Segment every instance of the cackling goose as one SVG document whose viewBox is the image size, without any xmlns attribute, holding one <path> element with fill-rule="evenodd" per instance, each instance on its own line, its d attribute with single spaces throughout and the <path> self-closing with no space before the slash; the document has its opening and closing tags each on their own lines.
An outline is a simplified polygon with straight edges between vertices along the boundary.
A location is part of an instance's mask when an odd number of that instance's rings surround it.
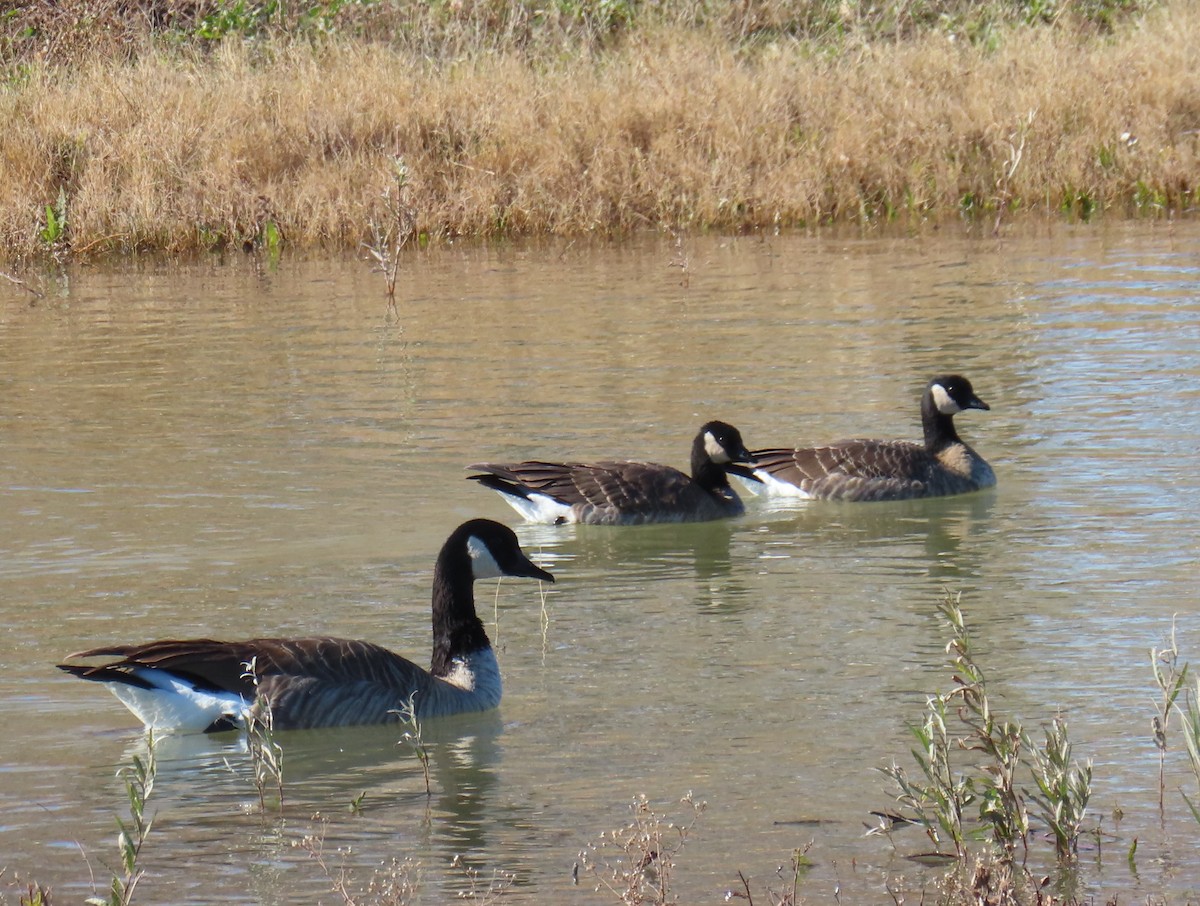
<svg viewBox="0 0 1200 906">
<path fill-rule="evenodd" d="M 770 496 L 867 501 L 894 500 L 959 494 L 994 486 L 997 480 L 989 464 L 958 437 L 952 416 L 966 409 L 990 409 L 974 392 L 969 380 L 957 375 L 935 376 L 928 384 L 921 402 L 924 445 L 902 441 L 859 439 L 842 441 L 826 446 L 802 449 L 776 448 L 754 451 L 757 464 L 753 469 L 736 467 L 730 471 L 748 480 L 750 488 Z"/>
<path fill-rule="evenodd" d="M 726 468 L 734 463 L 754 464 L 737 429 L 723 422 L 711 421 L 702 426 L 694 441 L 691 458 L 692 476 L 667 466 L 639 461 L 604 461 L 593 463 L 559 463 L 529 461 L 513 464 L 479 463 L 467 468 L 487 473 L 467 477 L 495 490 L 528 521 L 552 524 L 577 523 L 620 525 L 709 521 L 743 514 L 744 506 L 729 484 Z"/>
</svg>

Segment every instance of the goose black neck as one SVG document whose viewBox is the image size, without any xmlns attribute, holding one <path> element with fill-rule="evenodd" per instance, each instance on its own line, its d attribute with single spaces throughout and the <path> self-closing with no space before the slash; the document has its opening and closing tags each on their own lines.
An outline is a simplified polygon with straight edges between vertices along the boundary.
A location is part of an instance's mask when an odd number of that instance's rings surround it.
<svg viewBox="0 0 1200 906">
<path fill-rule="evenodd" d="M 927 391 L 922 400 L 922 418 L 925 446 L 927 451 L 932 454 L 936 454 L 947 447 L 961 442 L 954 425 L 953 416 L 944 414 L 937 408 L 931 393 Z"/>
<path fill-rule="evenodd" d="M 709 492 L 722 488 L 729 488 L 729 481 L 725 468 L 713 461 L 707 452 L 703 435 L 694 441 L 691 458 L 691 469 L 693 481 Z"/>
<path fill-rule="evenodd" d="M 475 609 L 473 587 L 474 583 L 471 559 L 463 543 L 452 545 L 448 543 L 439 554 L 434 574 L 432 598 L 432 631 L 433 639 L 431 673 L 435 676 L 444 676 L 451 672 L 455 658 L 490 647 L 490 642 Z"/>
</svg>

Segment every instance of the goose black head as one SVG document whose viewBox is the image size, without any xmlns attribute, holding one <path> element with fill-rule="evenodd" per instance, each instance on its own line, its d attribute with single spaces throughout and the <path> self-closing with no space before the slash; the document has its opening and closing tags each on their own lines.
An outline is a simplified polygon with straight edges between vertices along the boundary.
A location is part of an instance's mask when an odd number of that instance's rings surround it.
<svg viewBox="0 0 1200 906">
<path fill-rule="evenodd" d="M 471 563 L 472 575 L 475 580 L 505 576 L 540 579 L 551 583 L 555 581 L 554 576 L 531 562 L 521 548 L 516 534 L 508 527 L 495 521 L 484 519 L 474 519 L 462 524 L 453 534 L 465 548 Z"/>
<path fill-rule="evenodd" d="M 707 458 L 718 465 L 727 465 L 731 463 L 740 463 L 753 464 L 757 461 L 747 449 L 737 428 L 720 421 L 711 421 L 702 426 L 697 440 Z"/>
<path fill-rule="evenodd" d="M 976 396 L 969 380 L 959 375 L 944 375 L 935 377 L 930 381 L 927 391 L 937 411 L 942 415 L 951 416 L 966 409 L 990 410 L 989 406 Z"/>
</svg>

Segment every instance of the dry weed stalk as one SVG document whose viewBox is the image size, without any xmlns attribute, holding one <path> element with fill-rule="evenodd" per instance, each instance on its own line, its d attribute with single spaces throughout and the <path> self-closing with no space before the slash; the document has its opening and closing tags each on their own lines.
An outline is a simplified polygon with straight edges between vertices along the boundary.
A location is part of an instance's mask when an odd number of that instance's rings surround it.
<svg viewBox="0 0 1200 906">
<path fill-rule="evenodd" d="M 349 848 L 337 848 L 331 855 L 325 847 L 330 821 L 318 814 L 314 816 L 319 828 L 293 844 L 317 863 L 333 891 L 340 897 L 344 906 L 403 906 L 418 900 L 421 888 L 421 864 L 412 858 L 393 858 L 374 870 L 366 886 L 356 891 L 351 873 L 346 864 Z M 449 865 L 461 873 L 461 882 L 456 882 L 455 899 L 484 904 L 495 904 L 517 879 L 515 873 L 496 870 L 486 879 L 477 868 L 470 867 L 460 855 L 455 855 Z"/>
<path fill-rule="evenodd" d="M 36 299 L 44 298 L 44 293 L 30 286 L 25 282 L 7 273 L 0 272 L 0 277 L 33 295 Z"/>
<path fill-rule="evenodd" d="M 539 619 L 541 639 L 541 656 L 543 664 L 545 663 L 548 651 L 548 637 L 550 626 L 550 615 L 547 606 L 547 601 L 548 597 L 545 583 L 539 583 L 539 596 L 540 604 Z"/>
<path fill-rule="evenodd" d="M 1193 689 L 1189 689 L 1185 696 L 1184 706 L 1175 705 L 1180 713 L 1183 724 L 1185 745 L 1188 755 L 1190 769 L 1198 784 L 1200 784 L 1200 680 Z M 1200 824 L 1200 798 L 1195 801 L 1180 790 L 1182 795 L 1194 819 Z"/>
<path fill-rule="evenodd" d="M 461 855 L 454 855 L 450 865 L 461 870 L 466 886 L 457 892 L 457 898 L 490 905 L 500 899 L 504 892 L 512 886 L 516 879 L 515 873 L 495 869 L 485 883 L 479 870 L 467 865 Z"/>
<path fill-rule="evenodd" d="M 400 744 L 410 746 L 421 765 L 427 799 L 431 797 L 432 793 L 429 749 L 424 741 L 422 733 L 422 727 L 416 711 L 415 703 L 418 692 L 414 690 L 400 708 L 395 711 L 401 722 L 408 727 L 401 736 Z"/>
<path fill-rule="evenodd" d="M 403 158 L 399 156 L 392 159 L 392 181 L 381 195 L 386 214 L 384 225 L 372 220 L 371 225 L 373 240 L 365 246 L 377 263 L 377 268 L 384 276 L 388 300 L 394 300 L 397 277 L 400 264 L 400 253 L 415 236 L 416 213 L 411 203 L 408 168 Z"/>
<path fill-rule="evenodd" d="M 674 254 L 668 266 L 672 268 L 677 268 L 681 271 L 680 285 L 686 289 L 690 284 L 690 257 L 685 247 L 682 232 L 671 230 L 674 246 Z"/>
<path fill-rule="evenodd" d="M 996 196 L 996 216 L 993 226 L 993 235 L 999 235 L 1002 218 L 1015 201 L 1011 187 L 1014 177 L 1023 158 L 1027 140 L 1037 114 L 1037 109 L 1032 109 L 1018 123 L 1007 139 L 1008 154 L 998 182 Z"/>
<path fill-rule="evenodd" d="M 266 792 L 269 786 L 273 786 L 277 796 L 278 809 L 283 810 L 283 749 L 274 738 L 273 725 L 273 716 L 269 700 L 258 691 L 259 679 L 256 668 L 256 658 L 243 664 L 243 678 L 249 679 L 256 689 L 256 700 L 245 719 L 248 749 L 252 763 L 255 786 L 258 794 L 261 813 L 266 814 Z"/>
<path fill-rule="evenodd" d="M 816 841 L 810 840 L 805 846 L 793 851 L 789 866 L 780 865 L 776 870 L 776 875 L 782 885 L 778 890 L 768 884 L 766 892 L 770 906 L 799 906 L 799 882 L 801 877 L 812 865 L 807 855 Z M 739 869 L 738 874 L 742 889 L 728 891 L 725 900 L 741 899 L 747 901 L 748 906 L 754 906 L 754 900 L 749 879 Z"/>
<path fill-rule="evenodd" d="M 696 800 L 690 791 L 679 801 L 690 811 L 683 823 L 677 824 L 652 809 L 645 795 L 637 795 L 631 806 L 633 816 L 629 823 L 611 832 L 602 832 L 598 840 L 590 843 L 580 852 L 575 875 L 580 867 L 595 878 L 595 890 L 606 890 L 627 906 L 665 906 L 679 901 L 671 887 L 676 858 L 685 845 L 694 826 L 706 807 L 706 803 Z"/>
<path fill-rule="evenodd" d="M 319 814 L 313 815 L 313 820 L 318 822 L 318 830 L 314 833 L 307 834 L 298 841 L 293 842 L 293 846 L 303 850 L 315 861 L 330 884 L 333 891 L 339 895 L 346 906 L 354 906 L 358 903 L 350 886 L 350 874 L 345 864 L 346 852 L 340 848 L 336 849 L 337 865 L 332 865 L 326 850 L 326 839 L 330 822 Z M 391 901 L 400 904 L 408 902 L 407 898 L 401 898 Z"/>
</svg>

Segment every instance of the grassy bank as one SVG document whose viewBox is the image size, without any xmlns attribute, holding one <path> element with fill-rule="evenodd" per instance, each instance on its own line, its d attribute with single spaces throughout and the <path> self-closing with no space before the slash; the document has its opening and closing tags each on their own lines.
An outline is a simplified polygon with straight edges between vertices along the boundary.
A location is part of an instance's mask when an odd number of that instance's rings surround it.
<svg viewBox="0 0 1200 906">
<path fill-rule="evenodd" d="M 1087 218 L 1098 212 L 1175 216 L 1193 207 L 1200 177 L 1200 7 L 1186 0 L 1134 8 L 1131 3 L 1021 4 L 881 3 L 873 15 L 818 2 L 724 4 L 720 16 L 698 3 L 640 16 L 636 3 L 572 4 L 590 15 L 540 17 L 523 4 L 328 4 L 288 16 L 279 4 L 96 2 L 87 23 L 38 2 L 16 7 L 3 20 L 0 98 L 0 258 L 10 261 L 148 250 L 175 253 L 259 243 L 332 250 L 356 247 L 404 214 L 422 237 L 616 233 L 652 226 L 740 230 L 896 219 L 926 221 L 972 216 L 991 229 L 1027 212 Z M 406 183 L 397 186 L 397 158 L 407 167 Z"/>
</svg>

